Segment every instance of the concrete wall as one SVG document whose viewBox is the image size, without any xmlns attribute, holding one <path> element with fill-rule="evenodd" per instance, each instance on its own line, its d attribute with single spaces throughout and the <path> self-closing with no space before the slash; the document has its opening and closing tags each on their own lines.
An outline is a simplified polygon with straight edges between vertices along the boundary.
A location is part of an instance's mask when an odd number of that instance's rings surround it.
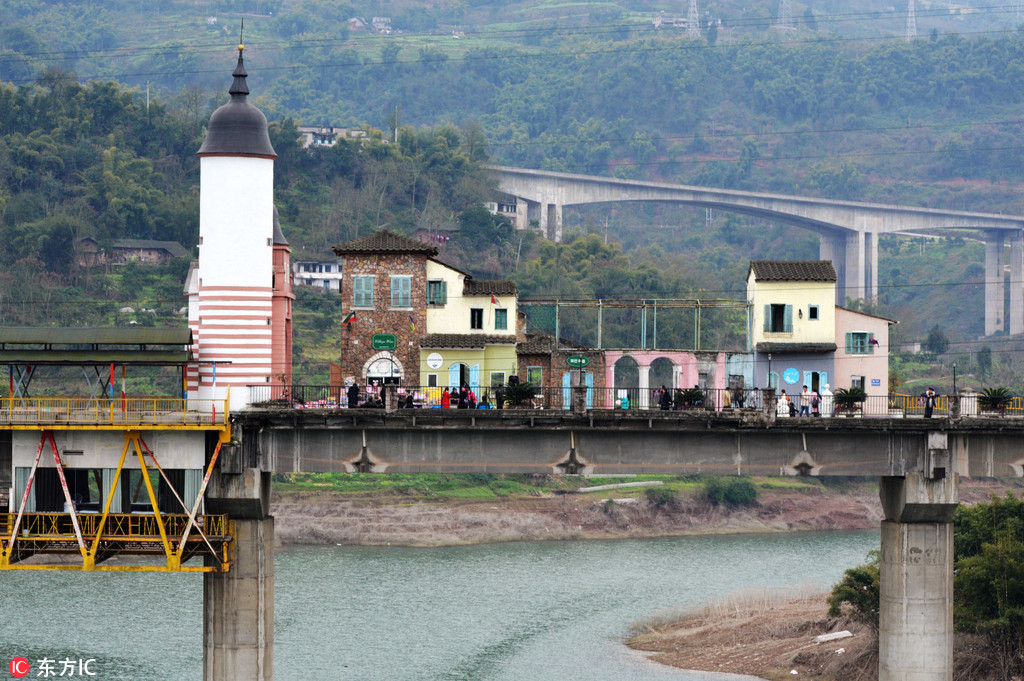
<svg viewBox="0 0 1024 681">
<path fill-rule="evenodd" d="M 116 468 L 125 443 L 124 433 L 117 431 L 53 431 L 54 439 L 66 467 L 95 469 Z M 143 439 L 155 456 L 162 467 L 181 469 L 203 469 L 205 464 L 205 433 L 201 431 L 163 431 L 145 433 Z M 13 467 L 31 467 L 39 447 L 40 435 L 39 431 L 13 431 Z M 40 458 L 40 467 L 55 467 L 51 448 L 47 442 Z M 132 446 L 125 461 L 125 467 L 139 469 L 138 461 Z M 65 450 L 83 451 L 81 455 L 62 456 Z M 147 459 L 147 467 L 152 463 Z"/>
</svg>

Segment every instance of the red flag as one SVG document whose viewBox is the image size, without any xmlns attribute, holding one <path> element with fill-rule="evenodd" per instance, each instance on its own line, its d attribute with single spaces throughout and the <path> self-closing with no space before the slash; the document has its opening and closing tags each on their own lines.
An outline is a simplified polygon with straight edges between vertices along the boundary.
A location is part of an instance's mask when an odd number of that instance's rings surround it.
<svg viewBox="0 0 1024 681">
<path fill-rule="evenodd" d="M 491 303 L 495 305 L 497 304 L 497 301 L 494 295 L 492 293 L 491 298 Z"/>
</svg>

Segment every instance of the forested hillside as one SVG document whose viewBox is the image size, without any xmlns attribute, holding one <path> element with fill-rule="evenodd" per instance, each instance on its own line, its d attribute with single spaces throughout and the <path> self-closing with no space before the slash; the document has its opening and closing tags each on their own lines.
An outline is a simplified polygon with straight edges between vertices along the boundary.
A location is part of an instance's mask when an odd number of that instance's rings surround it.
<svg viewBox="0 0 1024 681">
<path fill-rule="evenodd" d="M 182 263 L 158 271 L 139 268 L 82 269 L 74 260 L 77 239 L 155 238 L 195 246 L 198 215 L 198 148 L 209 113 L 223 102 L 242 16 L 253 99 L 267 114 L 278 159 L 275 197 L 296 257 L 327 257 L 331 245 L 383 226 L 408 234 L 417 227 L 459 228 L 441 256 L 481 276 L 514 278 L 526 296 L 619 297 L 738 297 L 750 258 L 816 258 L 815 235 L 735 215 L 643 204 L 566 211 L 567 244 L 555 245 L 512 231 L 477 206 L 490 196 L 489 181 L 478 166 L 486 161 L 567 171 L 955 209 L 1020 213 L 1022 127 L 1018 84 L 1024 74 L 1024 36 L 1013 8 L 918 8 L 919 38 L 905 42 L 905 11 L 877 4 L 795 3 L 790 28 L 779 29 L 778 3 L 702 2 L 701 37 L 654 26 L 654 19 L 685 15 L 683 3 L 646 2 L 572 4 L 461 2 L 332 3 L 270 0 L 225 0 L 218 3 L 166 2 L 156 11 L 133 3 L 13 2 L 0 7 L 0 256 L 0 323 L 180 323 Z M 955 344 L 981 334 L 981 246 L 967 235 L 937 240 L 906 236 L 883 242 L 878 310 L 902 321 L 897 333 L 904 339 L 923 338 L 937 322 Z M 297 327 L 309 366 L 330 356 L 333 302 L 302 294 Z M 309 153 L 296 143 L 298 123 L 362 127 L 371 139 Z M 360 30 L 349 20 L 387 14 L 392 32 Z M 157 311 L 149 316 L 119 312 L 126 302 Z M 737 330 L 724 324 L 717 340 L 732 343 Z"/>
</svg>

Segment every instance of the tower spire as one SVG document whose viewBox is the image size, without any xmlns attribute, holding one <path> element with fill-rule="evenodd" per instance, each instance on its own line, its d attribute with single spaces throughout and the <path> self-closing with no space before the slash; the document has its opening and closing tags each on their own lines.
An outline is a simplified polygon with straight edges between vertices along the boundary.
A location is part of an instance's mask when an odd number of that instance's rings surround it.
<svg viewBox="0 0 1024 681">
<path fill-rule="evenodd" d="M 244 96 L 249 94 L 246 78 L 247 78 L 247 73 L 244 67 L 243 57 L 244 47 L 243 39 L 244 23 L 244 18 L 240 30 L 240 35 L 238 47 L 238 59 L 236 67 L 233 73 L 233 79 L 232 84 L 229 90 L 229 94 L 234 98 L 236 96 Z"/>
</svg>

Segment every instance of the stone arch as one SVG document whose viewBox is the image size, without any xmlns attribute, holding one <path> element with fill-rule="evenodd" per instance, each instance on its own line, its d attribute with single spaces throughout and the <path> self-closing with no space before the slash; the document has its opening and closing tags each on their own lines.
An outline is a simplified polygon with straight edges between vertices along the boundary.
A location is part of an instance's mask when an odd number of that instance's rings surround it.
<svg viewBox="0 0 1024 681">
<path fill-rule="evenodd" d="M 374 365 L 382 360 L 389 360 L 391 367 L 391 371 L 390 376 L 401 378 L 404 374 L 404 369 L 400 360 L 392 353 L 388 351 L 381 351 L 370 357 L 363 366 L 362 375 L 365 379 L 371 376 L 382 376 L 389 375 L 380 372 Z"/>
</svg>

